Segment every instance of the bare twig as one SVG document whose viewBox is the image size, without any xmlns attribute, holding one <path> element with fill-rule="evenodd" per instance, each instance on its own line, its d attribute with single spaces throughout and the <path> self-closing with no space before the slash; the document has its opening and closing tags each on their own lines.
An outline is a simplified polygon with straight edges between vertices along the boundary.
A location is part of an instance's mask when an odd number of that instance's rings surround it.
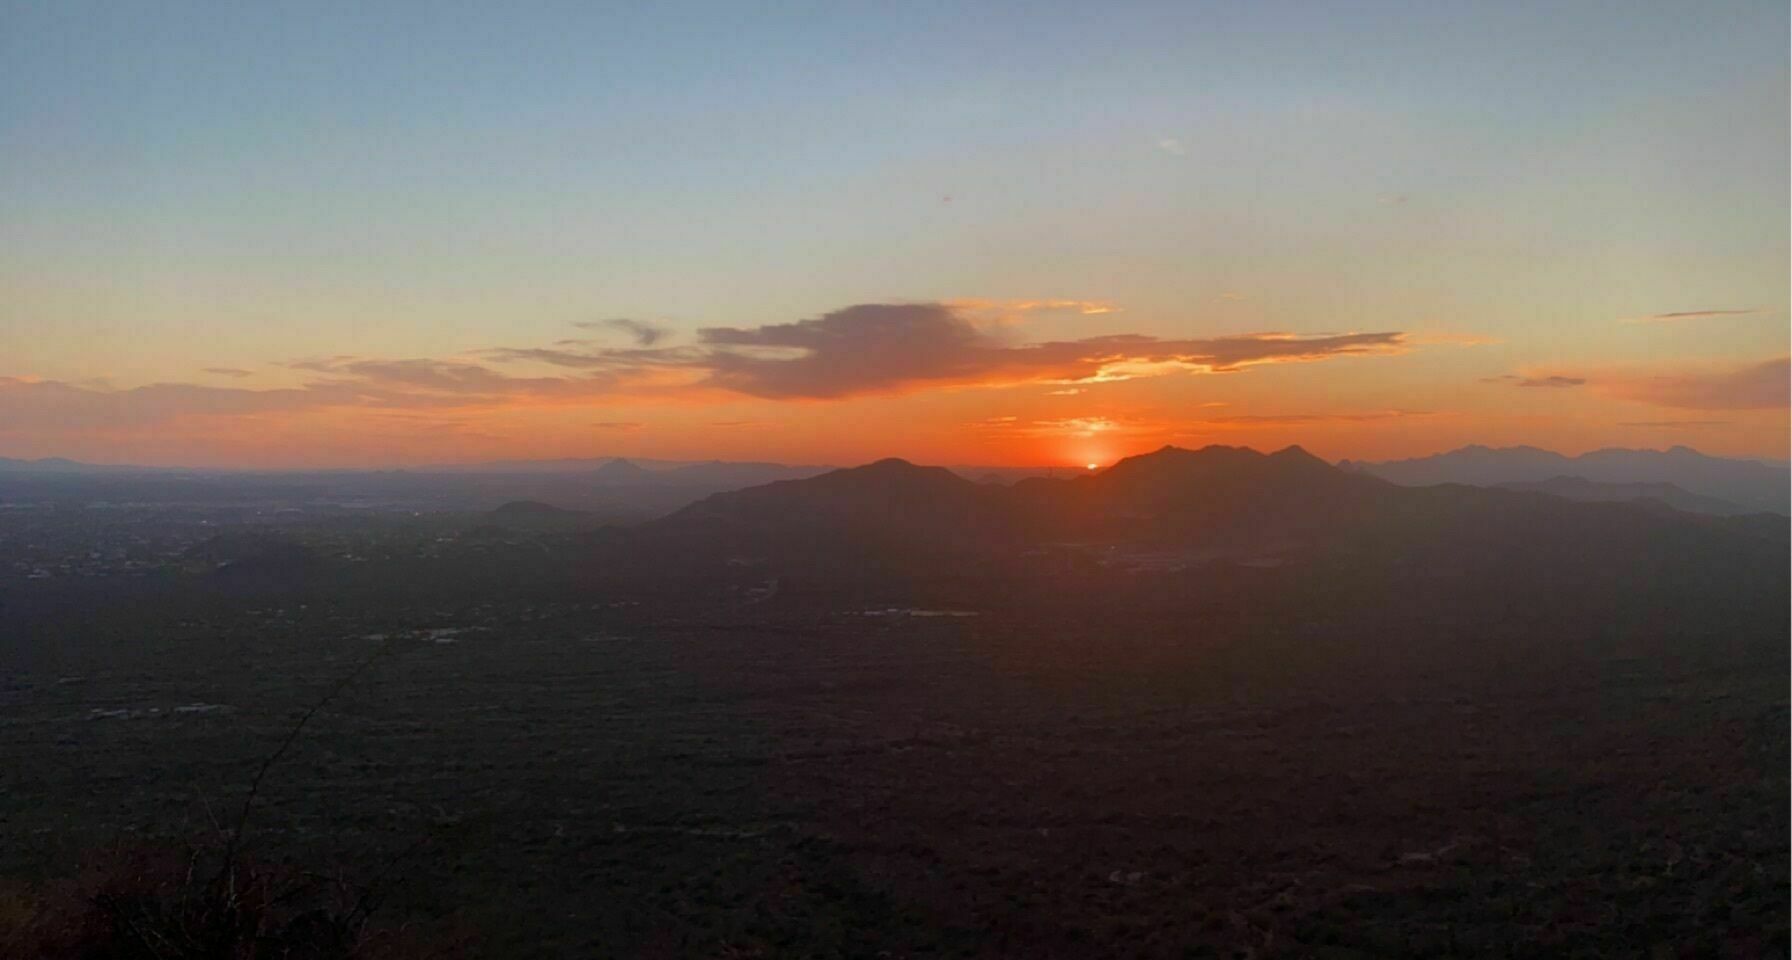
<svg viewBox="0 0 1792 960">
<path fill-rule="evenodd" d="M 251 783 L 225 847 L 219 873 L 213 883 L 222 882 L 230 873 L 262 784 L 269 771 L 295 743 L 309 721 L 338 696 L 380 658 L 390 652 L 391 644 L 382 646 L 340 678 L 296 722 L 278 748 L 264 759 Z"/>
</svg>

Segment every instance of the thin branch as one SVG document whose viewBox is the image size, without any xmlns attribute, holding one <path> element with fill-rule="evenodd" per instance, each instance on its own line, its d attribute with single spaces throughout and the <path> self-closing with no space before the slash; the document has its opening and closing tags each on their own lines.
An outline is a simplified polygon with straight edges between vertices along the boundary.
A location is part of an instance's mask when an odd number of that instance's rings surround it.
<svg viewBox="0 0 1792 960">
<path fill-rule="evenodd" d="M 309 721 L 340 694 L 378 659 L 391 651 L 391 644 L 382 646 L 343 676 L 315 703 L 297 721 L 278 748 L 264 759 L 252 781 L 224 850 L 220 872 L 214 883 L 221 881 L 230 871 L 262 784 L 269 771 L 294 744 Z"/>
</svg>

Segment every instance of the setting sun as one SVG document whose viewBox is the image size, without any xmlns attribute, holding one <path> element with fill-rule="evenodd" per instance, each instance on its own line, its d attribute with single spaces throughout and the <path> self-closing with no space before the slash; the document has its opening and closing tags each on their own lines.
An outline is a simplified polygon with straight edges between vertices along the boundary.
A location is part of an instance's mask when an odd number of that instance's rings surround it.
<svg viewBox="0 0 1792 960">
<path fill-rule="evenodd" d="M 1088 471 L 1095 471 L 1099 469 L 1099 465 L 1096 463 L 1089 463 L 1085 465 Z"/>
</svg>

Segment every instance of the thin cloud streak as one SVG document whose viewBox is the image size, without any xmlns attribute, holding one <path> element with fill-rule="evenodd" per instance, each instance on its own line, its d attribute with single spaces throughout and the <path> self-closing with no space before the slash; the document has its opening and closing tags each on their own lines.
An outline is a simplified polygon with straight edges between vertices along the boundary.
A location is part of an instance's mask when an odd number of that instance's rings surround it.
<svg viewBox="0 0 1792 960">
<path fill-rule="evenodd" d="M 1561 375 L 1523 376 L 1510 374 L 1481 379 L 1483 383 L 1501 384 L 1525 388 L 1570 388 L 1584 386 L 1588 383 L 1587 378 Z"/>
<path fill-rule="evenodd" d="M 531 348 L 500 348 L 479 352 L 480 360 L 421 358 L 382 359 L 342 355 L 296 359 L 280 365 L 311 378 L 298 386 L 259 389 L 162 382 L 126 389 L 17 377 L 0 379 L 0 423 L 19 426 L 5 434 L 143 426 L 186 417 L 231 417 L 335 408 L 436 411 L 498 407 L 708 401 L 740 396 L 776 400 L 819 401 L 950 388 L 997 387 L 1039 382 L 1074 391 L 1084 384 L 1173 375 L 1230 373 L 1269 363 L 1300 363 L 1405 352 L 1402 332 L 1345 333 L 1317 336 L 1270 333 L 1179 339 L 1124 333 L 1073 340 L 1019 343 L 981 326 L 947 303 L 859 304 L 806 320 L 755 327 L 711 327 L 698 330 L 695 344 L 644 347 L 661 336 L 632 322 L 596 322 L 631 333 L 635 347 L 609 347 L 583 342 Z M 1074 310 L 1087 316 L 1111 311 L 1112 307 L 1092 301 L 1043 300 L 1008 303 L 1005 310 Z M 510 365 L 559 368 L 559 373 L 529 374 L 502 369 Z"/>
<path fill-rule="evenodd" d="M 1724 420 L 1672 420 L 1670 421 L 1624 421 L 1617 424 L 1622 427 L 1643 428 L 1701 428 L 1731 425 L 1734 421 Z"/>
<path fill-rule="evenodd" d="M 1474 346 L 1497 345 L 1506 342 L 1499 338 L 1471 333 L 1443 331 L 1409 333 L 1406 342 L 1412 345 L 1441 345 Z"/>
<path fill-rule="evenodd" d="M 599 330 L 614 330 L 626 334 L 633 339 L 638 346 L 647 347 L 653 346 L 665 338 L 669 332 L 663 328 L 652 323 L 626 318 L 614 318 L 594 321 L 578 321 L 573 325 L 584 329 Z"/>
<path fill-rule="evenodd" d="M 1780 357 L 1737 367 L 1655 372 L 1645 371 L 1624 371 L 1597 378 L 1595 388 L 1602 393 L 1620 399 L 1659 406 L 1704 410 L 1785 409 L 1792 405 L 1792 359 Z"/>
<path fill-rule="evenodd" d="M 1302 414 L 1238 415 L 1208 418 L 1197 422 L 1206 425 L 1274 426 L 1281 425 L 1299 425 L 1319 423 L 1357 423 L 1383 421 L 1395 419 L 1434 416 L 1432 411 L 1387 410 L 1361 413 L 1322 413 Z"/>
<path fill-rule="evenodd" d="M 1348 424 L 1381 422 L 1399 419 L 1436 416 L 1432 411 L 1412 410 L 1381 410 L 1364 412 L 1239 415 L 1185 419 L 1096 415 L 1026 420 L 1013 416 L 992 417 L 970 424 L 977 431 L 1032 437 L 1091 437 L 1102 435 L 1133 437 L 1181 437 L 1198 435 L 1205 430 L 1234 428 L 1303 426 L 1314 424 Z"/>
<path fill-rule="evenodd" d="M 1760 313 L 1758 307 L 1748 309 L 1719 309 L 1669 312 L 1635 317 L 1622 318 L 1621 322 L 1628 324 L 1651 324 L 1668 323 L 1733 316 L 1742 316 Z"/>
</svg>

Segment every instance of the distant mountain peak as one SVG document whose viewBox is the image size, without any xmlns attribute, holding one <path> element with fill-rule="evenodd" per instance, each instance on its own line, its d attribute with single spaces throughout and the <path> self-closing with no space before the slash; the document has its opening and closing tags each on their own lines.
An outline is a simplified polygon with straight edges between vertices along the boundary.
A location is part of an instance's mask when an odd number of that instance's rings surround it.
<svg viewBox="0 0 1792 960">
<path fill-rule="evenodd" d="M 1284 448 L 1270 455 L 1270 459 L 1290 462 L 1311 463 L 1330 467 L 1325 461 L 1309 452 L 1297 443 Z"/>
<path fill-rule="evenodd" d="M 1259 459 L 1264 456 L 1250 447 L 1209 444 L 1196 450 L 1167 444 L 1154 451 L 1123 458 L 1109 468 L 1109 473 L 1124 468 L 1131 469 L 1150 468 L 1158 466 L 1198 463 L 1214 464 Z"/>
<path fill-rule="evenodd" d="M 1538 484 L 1570 476 L 1599 484 L 1631 487 L 1633 495 L 1637 484 L 1673 484 L 1680 493 L 1703 501 L 1692 508 L 1713 512 L 1738 508 L 1785 513 L 1792 511 L 1787 469 L 1784 465 L 1710 456 L 1680 444 L 1665 450 L 1605 448 L 1570 456 L 1530 446 L 1495 448 L 1472 445 L 1432 456 L 1379 463 L 1351 463 L 1347 469 L 1374 475 L 1399 484 L 1419 486 L 1452 483 L 1488 486 L 1515 483 Z M 1608 490 L 1603 496 L 1615 497 L 1619 494 Z"/>
<path fill-rule="evenodd" d="M 884 471 L 913 470 L 924 469 L 905 459 L 897 457 L 888 457 L 861 466 L 854 469 Z"/>
<path fill-rule="evenodd" d="M 651 478 L 653 472 L 639 466 L 625 458 L 615 458 L 605 463 L 593 471 L 593 477 L 608 482 L 636 482 Z"/>
<path fill-rule="evenodd" d="M 973 487 L 977 485 L 944 467 L 918 465 L 902 458 L 890 457 L 852 468 L 841 469 L 820 475 L 814 480 L 837 488 L 855 486 L 893 489 L 918 486 L 949 487 Z"/>
</svg>

